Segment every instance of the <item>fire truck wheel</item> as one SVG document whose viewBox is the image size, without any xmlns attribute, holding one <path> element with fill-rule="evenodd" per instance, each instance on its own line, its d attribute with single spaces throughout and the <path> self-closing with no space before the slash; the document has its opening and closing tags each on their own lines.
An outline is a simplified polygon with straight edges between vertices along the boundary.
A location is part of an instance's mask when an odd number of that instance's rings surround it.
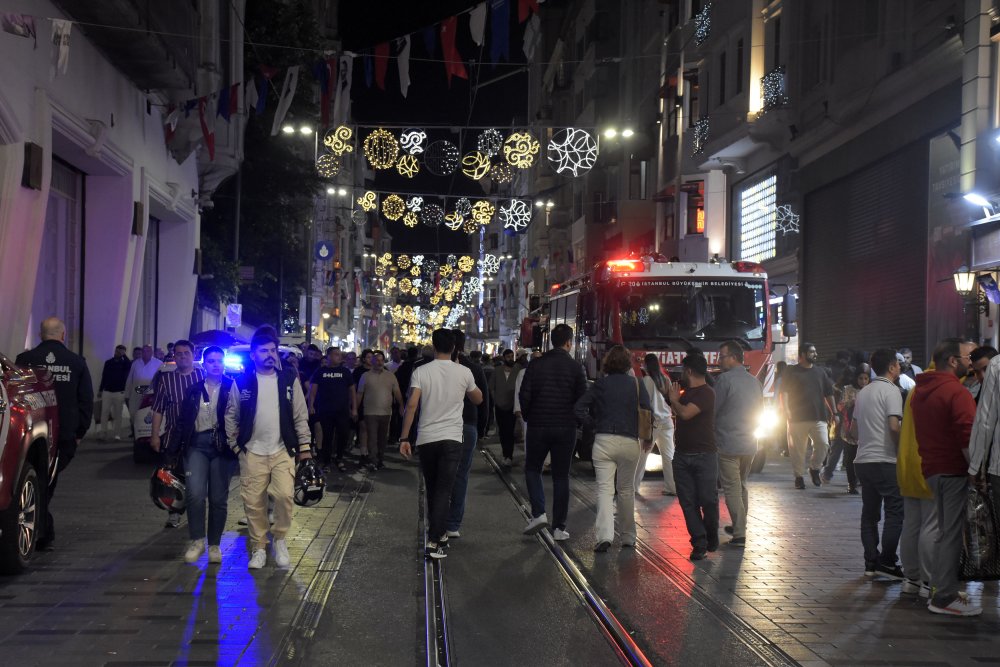
<svg viewBox="0 0 1000 667">
<path fill-rule="evenodd" d="M 39 526 L 43 509 L 38 474 L 30 461 L 25 461 L 22 471 L 13 495 L 10 507 L 0 514 L 0 529 L 3 533 L 0 537 L 0 573 L 9 575 L 21 573 L 28 565 L 35 552 Z"/>
<path fill-rule="evenodd" d="M 761 473 L 766 463 L 767 455 L 767 448 L 759 445 L 757 451 L 751 464 L 750 470 L 751 474 L 756 474 Z"/>
</svg>

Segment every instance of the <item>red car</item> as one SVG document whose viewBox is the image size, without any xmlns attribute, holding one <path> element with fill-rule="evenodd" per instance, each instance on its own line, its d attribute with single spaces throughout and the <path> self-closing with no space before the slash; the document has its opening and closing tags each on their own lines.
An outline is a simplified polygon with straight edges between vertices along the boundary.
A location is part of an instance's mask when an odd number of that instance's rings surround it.
<svg viewBox="0 0 1000 667">
<path fill-rule="evenodd" d="M 58 408 L 52 381 L 47 371 L 17 367 L 10 359 L 0 354 L 0 573 L 12 574 L 24 571 L 33 556 L 41 524 L 44 519 L 48 487 L 57 462 Z"/>
</svg>

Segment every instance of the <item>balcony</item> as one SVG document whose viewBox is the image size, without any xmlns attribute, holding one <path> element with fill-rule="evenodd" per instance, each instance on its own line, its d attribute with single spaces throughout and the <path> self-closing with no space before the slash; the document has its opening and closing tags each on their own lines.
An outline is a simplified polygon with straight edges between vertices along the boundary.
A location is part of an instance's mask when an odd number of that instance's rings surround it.
<svg viewBox="0 0 1000 667">
<path fill-rule="evenodd" d="M 786 72 L 784 66 L 780 66 L 763 75 L 760 81 L 761 91 L 762 107 L 761 114 L 776 109 L 789 105 L 789 98 L 787 94 L 787 81 Z"/>
</svg>

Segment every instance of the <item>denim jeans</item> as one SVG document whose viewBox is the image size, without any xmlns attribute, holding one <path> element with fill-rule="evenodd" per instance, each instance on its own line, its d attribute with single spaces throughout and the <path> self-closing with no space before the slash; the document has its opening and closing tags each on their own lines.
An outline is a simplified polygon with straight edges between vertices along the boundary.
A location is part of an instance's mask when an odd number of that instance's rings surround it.
<svg viewBox="0 0 1000 667">
<path fill-rule="evenodd" d="M 463 443 L 462 452 L 450 498 L 450 507 L 447 524 L 447 531 L 459 531 L 464 516 L 468 479 L 478 439 L 477 424 L 463 424 Z"/>
<path fill-rule="evenodd" d="M 457 469 L 461 459 L 463 448 L 459 441 L 443 440 L 421 444 L 416 447 L 421 469 L 425 482 L 426 492 L 428 541 L 436 543 L 446 533 L 450 499 Z"/>
<path fill-rule="evenodd" d="M 546 502 L 541 472 L 546 456 L 551 455 L 551 472 L 553 487 L 553 513 L 550 525 L 554 528 L 565 529 L 568 514 L 569 496 L 569 472 L 576 443 L 576 428 L 572 426 L 548 426 L 532 422 L 526 430 L 526 439 L 525 480 L 531 503 L 532 516 L 537 518 L 545 513 Z"/>
<path fill-rule="evenodd" d="M 715 452 L 705 453 L 686 453 L 676 452 L 672 463 L 678 500 L 682 510 L 692 546 L 698 549 L 704 549 L 717 546 L 719 542 L 718 531 L 719 524 L 718 481 L 718 457 Z"/>
<path fill-rule="evenodd" d="M 897 549 L 902 531 L 904 511 L 904 503 L 897 484 L 896 464 L 892 463 L 872 463 L 854 464 L 857 479 L 861 482 L 862 506 L 860 529 L 866 565 L 895 566 L 897 561 Z M 881 551 L 877 524 L 882 517 L 883 504 L 885 513 L 881 541 Z"/>
<path fill-rule="evenodd" d="M 206 538 L 206 499 L 208 503 L 208 528 L 207 533 L 208 545 L 219 546 L 226 522 L 229 485 L 236 463 L 215 447 L 212 432 L 196 433 L 185 451 L 186 489 L 189 536 L 192 541 Z"/>
</svg>

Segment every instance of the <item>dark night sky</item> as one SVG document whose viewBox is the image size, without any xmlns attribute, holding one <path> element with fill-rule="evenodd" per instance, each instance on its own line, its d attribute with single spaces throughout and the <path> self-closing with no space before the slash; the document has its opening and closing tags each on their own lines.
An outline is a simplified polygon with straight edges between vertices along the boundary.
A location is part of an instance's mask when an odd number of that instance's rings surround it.
<svg viewBox="0 0 1000 667">
<path fill-rule="evenodd" d="M 455 134 L 446 129 L 432 130 L 428 125 L 496 125 L 501 128 L 525 122 L 527 76 L 523 73 L 477 89 L 472 83 L 483 83 L 524 66 L 522 47 L 523 26 L 517 23 L 517 0 L 510 0 L 509 52 L 513 63 L 472 64 L 490 58 L 491 18 L 487 18 L 484 46 L 478 47 L 470 38 L 468 13 L 458 16 L 456 45 L 465 62 L 470 81 L 453 77 L 449 88 L 446 78 L 439 37 L 435 36 L 434 53 L 428 53 L 422 29 L 479 3 L 466 0 L 437 0 L 425 3 L 392 1 L 352 2 L 341 3 L 340 29 L 345 49 L 363 53 L 377 43 L 411 34 L 410 85 L 406 99 L 400 93 L 395 47 L 391 46 L 385 92 L 374 85 L 366 88 L 363 58 L 355 57 L 352 117 L 359 124 L 403 124 L 426 129 L 429 143 L 437 139 L 447 139 L 460 145 L 463 154 L 472 148 L 479 132 Z M 449 177 L 432 176 L 424 170 L 413 179 L 406 179 L 391 171 L 377 171 L 376 188 L 380 190 L 448 195 L 484 196 L 483 188 L 460 173 Z M 411 230 L 399 222 L 385 222 L 393 239 L 393 252 L 430 253 L 438 249 L 442 252 L 461 252 L 469 248 L 467 235 L 441 227 L 435 230 L 421 225 Z"/>
</svg>

